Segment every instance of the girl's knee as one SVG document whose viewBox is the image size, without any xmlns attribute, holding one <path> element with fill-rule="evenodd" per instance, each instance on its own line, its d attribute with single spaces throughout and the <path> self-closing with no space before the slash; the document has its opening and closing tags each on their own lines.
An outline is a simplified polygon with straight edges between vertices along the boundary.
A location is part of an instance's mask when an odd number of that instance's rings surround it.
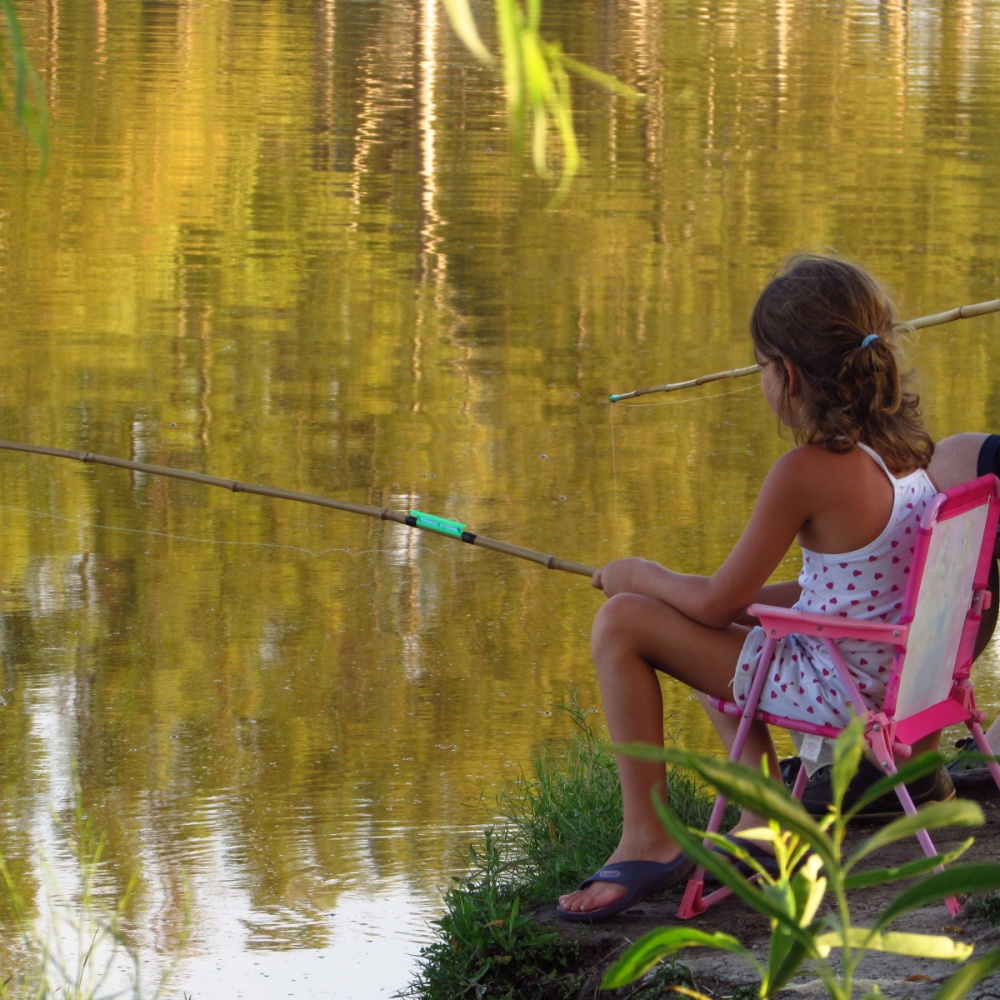
<svg viewBox="0 0 1000 1000">
<path fill-rule="evenodd" d="M 609 598 L 601 607 L 595 616 L 591 632 L 591 648 L 595 658 L 610 647 L 620 650 L 625 646 L 635 646 L 641 631 L 641 624 L 648 617 L 650 599 L 637 594 L 623 593 Z"/>
</svg>

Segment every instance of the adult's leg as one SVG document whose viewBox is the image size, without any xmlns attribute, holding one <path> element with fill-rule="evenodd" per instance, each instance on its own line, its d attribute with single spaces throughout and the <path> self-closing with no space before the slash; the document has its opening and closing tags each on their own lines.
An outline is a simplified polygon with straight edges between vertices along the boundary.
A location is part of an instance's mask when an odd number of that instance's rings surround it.
<svg viewBox="0 0 1000 1000">
<path fill-rule="evenodd" d="M 938 443 L 928 471 L 938 489 L 945 490 L 979 476 L 991 473 L 1000 476 L 1000 435 L 989 435 L 981 433 L 964 433 L 951 436 Z M 989 585 L 992 599 L 981 620 L 973 658 L 978 657 L 992 639 L 1000 611 L 1000 575 L 995 561 L 990 570 Z M 987 730 L 987 738 L 994 750 L 1000 748 L 1000 716 Z M 1000 558 L 1000 534 L 994 552 Z"/>
<path fill-rule="evenodd" d="M 951 436 L 938 443 L 928 471 L 937 488 L 943 491 L 987 473 L 993 473 L 1000 476 L 1000 435 L 989 435 L 981 433 L 964 433 Z M 991 570 L 989 583 L 993 598 L 981 621 L 974 655 L 977 657 L 988 644 L 994 632 L 1000 607 L 1000 580 L 995 562 Z M 994 553 L 1000 557 L 1000 535 Z"/>
<path fill-rule="evenodd" d="M 980 470 L 980 456 L 991 435 L 979 433 L 961 433 L 941 440 L 936 446 L 935 451 L 927 471 L 936 487 L 943 491 L 971 480 L 982 474 Z"/>
<path fill-rule="evenodd" d="M 698 624 L 662 602 L 635 594 L 619 594 L 606 602 L 596 616 L 592 633 L 592 649 L 609 733 L 614 743 L 638 742 L 663 745 L 663 702 L 657 671 L 674 676 L 696 690 L 719 697 L 727 697 L 747 630 L 739 625 L 717 630 Z M 617 757 L 623 800 L 623 827 L 621 837 L 607 863 L 641 860 L 668 862 L 679 856 L 680 848 L 664 830 L 654 807 L 654 795 L 666 799 L 666 776 L 663 764 L 641 760 L 624 754 Z M 598 882 L 559 899 L 563 911 L 586 912 L 609 905 L 625 892 L 620 885 Z M 777 775 L 777 763 L 766 726 L 754 726 L 742 759 L 749 766 L 757 767 L 765 756 Z"/>
</svg>

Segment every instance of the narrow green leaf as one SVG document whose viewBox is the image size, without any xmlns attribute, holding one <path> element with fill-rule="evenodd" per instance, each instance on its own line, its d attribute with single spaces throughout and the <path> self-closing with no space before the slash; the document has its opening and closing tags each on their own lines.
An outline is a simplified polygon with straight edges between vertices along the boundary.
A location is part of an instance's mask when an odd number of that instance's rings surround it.
<svg viewBox="0 0 1000 1000">
<path fill-rule="evenodd" d="M 951 851 L 929 858 L 922 856 L 897 867 L 855 872 L 845 877 L 842 888 L 847 891 L 877 886 L 922 876 L 940 865 L 948 866 L 952 864 L 965 853 L 974 842 L 974 838 L 968 838 Z"/>
<path fill-rule="evenodd" d="M 863 840 L 845 862 L 844 869 L 849 870 L 861 859 L 889 844 L 915 836 L 920 829 L 931 830 L 945 828 L 982 826 L 985 821 L 983 810 L 977 803 L 967 800 L 932 803 L 922 806 L 914 816 L 905 815 L 879 828 L 870 836 Z"/>
<path fill-rule="evenodd" d="M 580 163 L 580 157 L 573 120 L 571 90 L 568 78 L 561 64 L 561 54 L 556 46 L 546 46 L 546 54 L 550 62 L 554 90 L 549 106 L 561 140 L 563 151 L 562 173 L 559 187 L 549 206 L 554 207 L 564 199 L 569 190 Z"/>
<path fill-rule="evenodd" d="M 539 31 L 540 27 L 542 8 L 542 4 L 541 0 L 528 0 L 527 5 L 527 23 L 530 29 L 535 32 Z"/>
<path fill-rule="evenodd" d="M 1000 863 L 980 863 L 957 865 L 942 872 L 933 874 L 904 891 L 886 906 L 875 925 L 875 929 L 881 929 L 908 912 L 943 900 L 952 896 L 991 891 L 1000 889 Z"/>
<path fill-rule="evenodd" d="M 843 731 L 834 744 L 832 772 L 832 793 L 833 801 L 838 809 L 842 809 L 843 799 L 850 781 L 856 772 L 864 750 L 863 723 L 860 718 L 855 718 Z"/>
<path fill-rule="evenodd" d="M 635 101 L 644 101 L 646 96 L 634 88 L 618 80 L 614 77 L 577 60 L 563 53 L 562 60 L 567 69 L 579 76 L 611 92 Z"/>
<path fill-rule="evenodd" d="M 524 98 L 522 80 L 522 66 L 520 36 L 522 26 L 519 10 L 513 0 L 496 0 L 497 25 L 502 54 L 502 65 L 508 114 L 511 119 L 515 136 L 520 135 L 523 128 L 523 114 Z"/>
<path fill-rule="evenodd" d="M 482 41 L 474 18 L 468 0 L 441 0 L 453 29 L 458 37 L 474 56 L 484 63 L 492 63 L 494 58 Z"/>
<path fill-rule="evenodd" d="M 738 873 L 720 853 L 703 847 L 703 835 L 689 830 L 674 811 L 661 802 L 656 802 L 657 811 L 668 832 L 678 842 L 686 856 L 709 871 L 736 896 L 762 915 L 787 928 L 791 934 L 808 946 L 810 939 L 795 917 L 790 917 L 780 902 L 766 894 L 761 887 L 765 882 L 751 883 Z"/>
<path fill-rule="evenodd" d="M 822 935 L 817 939 L 823 948 L 843 948 L 845 940 L 851 948 L 947 961 L 959 962 L 968 959 L 974 950 L 972 945 L 955 941 L 945 935 L 930 935 L 917 933 L 889 932 L 881 933 L 869 928 L 849 927 L 845 935 L 840 929 Z"/>
<path fill-rule="evenodd" d="M 978 959 L 966 964 L 949 978 L 930 1000 L 963 1000 L 974 987 L 995 972 L 1000 966 L 1000 948 Z"/>
<path fill-rule="evenodd" d="M 798 974 L 806 958 L 816 958 L 815 949 L 807 948 L 802 941 L 791 937 L 784 929 L 776 929 L 772 936 L 769 957 L 762 983 L 762 995 L 771 996 L 783 988 L 791 978 Z"/>
<path fill-rule="evenodd" d="M 737 955 L 755 966 L 759 973 L 762 969 L 749 950 L 743 947 L 736 938 L 720 932 L 710 933 L 684 926 L 674 926 L 651 931 L 634 943 L 622 957 L 608 968 L 602 982 L 602 989 L 616 988 L 633 982 L 664 958 L 684 948 L 700 946 L 710 947 Z"/>
<path fill-rule="evenodd" d="M 945 765 L 947 759 L 939 753 L 926 753 L 899 766 L 895 774 L 882 777 L 868 786 L 849 810 L 844 810 L 844 815 L 848 817 L 855 815 L 866 805 L 888 793 L 892 793 L 896 786 L 903 783 L 909 784 L 931 773 Z"/>
<path fill-rule="evenodd" d="M 799 923 L 804 926 L 812 922 L 825 895 L 828 881 L 822 874 L 822 862 L 814 853 L 799 867 L 791 881 L 792 888 L 796 898 Z"/>
<path fill-rule="evenodd" d="M 43 169 L 47 158 L 48 114 L 44 88 L 29 58 L 13 0 L 0 0 L 0 7 L 7 30 L 9 41 L 9 58 L 13 68 L 14 109 L 19 126 L 30 135 L 41 154 Z M 0 86 L 0 109 L 4 108 L 3 90 Z"/>
<path fill-rule="evenodd" d="M 553 90 L 553 82 L 550 68 L 546 60 L 542 42 L 538 36 L 528 29 L 522 29 L 519 36 L 524 70 L 524 78 L 528 93 L 529 100 L 532 105 L 540 106 L 549 100 Z"/>
</svg>

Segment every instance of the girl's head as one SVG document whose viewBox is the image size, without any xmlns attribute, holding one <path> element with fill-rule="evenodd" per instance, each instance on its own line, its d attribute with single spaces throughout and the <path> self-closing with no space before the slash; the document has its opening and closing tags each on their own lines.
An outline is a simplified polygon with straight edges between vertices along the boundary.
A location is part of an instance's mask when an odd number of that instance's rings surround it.
<svg viewBox="0 0 1000 1000">
<path fill-rule="evenodd" d="M 857 266 L 837 258 L 801 253 L 791 258 L 772 278 L 757 301 L 751 319 L 751 333 L 759 363 L 774 363 L 774 370 L 780 382 L 776 407 L 783 420 L 791 427 L 798 441 L 814 444 L 835 452 L 848 451 L 861 441 L 876 450 L 894 473 L 928 465 L 934 445 L 921 424 L 918 395 L 909 390 L 906 375 L 901 371 L 897 343 L 897 320 L 892 302 L 877 282 Z"/>
</svg>

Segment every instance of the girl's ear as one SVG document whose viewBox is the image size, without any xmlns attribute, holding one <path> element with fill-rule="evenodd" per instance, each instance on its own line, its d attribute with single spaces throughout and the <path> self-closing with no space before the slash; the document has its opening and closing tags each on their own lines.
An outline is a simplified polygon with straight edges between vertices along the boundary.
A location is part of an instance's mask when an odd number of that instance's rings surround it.
<svg viewBox="0 0 1000 1000">
<path fill-rule="evenodd" d="M 797 374 L 796 369 L 787 359 L 783 359 L 783 364 L 785 369 L 787 381 L 787 398 L 793 398 L 798 395 Z"/>
</svg>

